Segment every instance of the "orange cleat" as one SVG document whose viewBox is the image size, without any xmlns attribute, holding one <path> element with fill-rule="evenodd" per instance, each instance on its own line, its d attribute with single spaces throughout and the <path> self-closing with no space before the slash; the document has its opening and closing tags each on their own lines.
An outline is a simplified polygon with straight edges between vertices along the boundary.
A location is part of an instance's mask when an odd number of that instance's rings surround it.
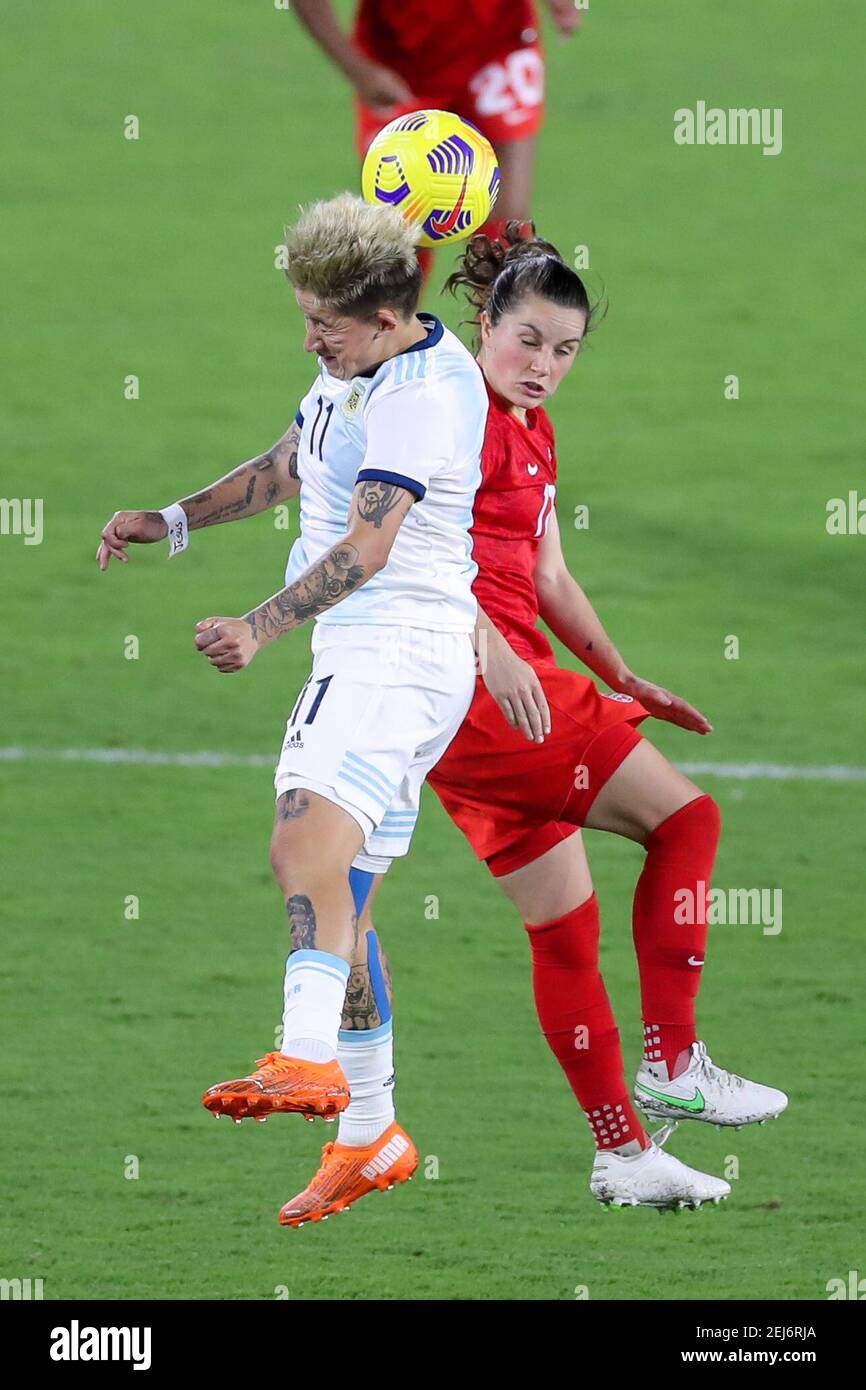
<svg viewBox="0 0 866 1390">
<path fill-rule="evenodd" d="M 247 1077 L 216 1084 L 203 1094 L 202 1105 L 217 1117 L 226 1113 L 237 1122 L 248 1117 L 263 1120 L 273 1113 L 301 1113 L 311 1121 L 315 1115 L 332 1121 L 349 1104 L 350 1094 L 347 1079 L 337 1060 L 321 1063 L 286 1056 L 279 1052 L 273 1052 L 256 1062 L 258 1070 Z"/>
<path fill-rule="evenodd" d="M 362 1147 L 330 1142 L 324 1146 L 322 1164 L 307 1188 L 285 1204 L 279 1214 L 279 1224 L 298 1228 L 308 1221 L 319 1222 L 332 1213 L 348 1210 L 352 1203 L 375 1189 L 387 1191 L 397 1183 L 410 1181 L 420 1159 L 413 1142 L 402 1128 L 395 1122 L 374 1143 Z"/>
</svg>

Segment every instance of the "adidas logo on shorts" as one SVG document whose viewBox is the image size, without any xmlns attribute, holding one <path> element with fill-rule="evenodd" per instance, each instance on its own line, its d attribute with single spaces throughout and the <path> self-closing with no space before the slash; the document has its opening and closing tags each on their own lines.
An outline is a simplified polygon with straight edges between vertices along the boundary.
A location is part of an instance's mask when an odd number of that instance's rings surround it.
<svg viewBox="0 0 866 1390">
<path fill-rule="evenodd" d="M 408 1142 L 405 1138 L 396 1134 L 361 1171 L 362 1176 L 372 1181 L 378 1176 L 383 1175 L 387 1170 L 409 1147 Z"/>
<path fill-rule="evenodd" d="M 304 745 L 302 737 L 301 730 L 298 730 L 284 741 L 284 752 L 293 749 L 303 749 Z"/>
</svg>

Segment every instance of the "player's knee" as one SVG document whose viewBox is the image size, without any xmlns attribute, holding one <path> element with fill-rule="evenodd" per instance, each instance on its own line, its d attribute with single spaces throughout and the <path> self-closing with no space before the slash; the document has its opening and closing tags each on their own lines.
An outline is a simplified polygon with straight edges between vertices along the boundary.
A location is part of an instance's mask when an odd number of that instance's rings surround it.
<svg viewBox="0 0 866 1390">
<path fill-rule="evenodd" d="M 647 842 L 648 849 L 666 844 L 677 844 L 681 850 L 694 851 L 717 848 L 721 836 L 722 820 L 720 807 L 713 797 L 694 787 L 695 796 L 651 830 Z"/>
<path fill-rule="evenodd" d="M 688 822 L 688 831 L 707 845 L 717 846 L 721 836 L 722 822 L 721 809 L 713 797 L 696 789 L 697 795 L 684 809 L 684 815 Z"/>
<path fill-rule="evenodd" d="M 318 857 L 309 853 L 310 847 L 307 843 L 309 837 L 297 828 L 279 824 L 273 831 L 270 847 L 270 862 L 272 870 L 284 896 L 300 891 L 298 883 L 302 868 L 308 881 L 316 876 L 319 863 Z"/>
<path fill-rule="evenodd" d="M 586 905 L 551 923 L 538 926 L 526 925 L 535 967 L 551 967 L 572 972 L 576 978 L 597 973 L 600 930 L 600 920 L 594 896 Z"/>
<path fill-rule="evenodd" d="M 353 849 L 337 840 L 329 840 L 301 823 L 288 822 L 276 825 L 271 837 L 270 864 L 284 897 L 299 893 L 310 894 L 318 888 L 324 889 L 337 878 L 347 881 Z"/>
<path fill-rule="evenodd" d="M 270 868 L 282 888 L 282 878 L 285 856 L 281 837 L 275 827 L 271 837 L 269 852 Z"/>
<path fill-rule="evenodd" d="M 707 795 L 701 798 L 705 804 L 704 811 L 707 821 L 707 832 L 717 844 L 721 836 L 722 824 L 721 808 L 712 796 Z"/>
</svg>

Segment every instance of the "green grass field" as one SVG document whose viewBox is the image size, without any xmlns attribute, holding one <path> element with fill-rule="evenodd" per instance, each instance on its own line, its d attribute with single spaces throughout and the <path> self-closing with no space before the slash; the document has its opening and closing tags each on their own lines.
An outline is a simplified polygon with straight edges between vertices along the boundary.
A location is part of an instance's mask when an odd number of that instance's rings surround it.
<svg viewBox="0 0 866 1390">
<path fill-rule="evenodd" d="M 0 1277 L 43 1278 L 46 1299 L 325 1299 L 570 1300 L 583 1285 L 592 1299 L 824 1299 L 827 1280 L 862 1267 L 864 1184 L 858 1127 L 864 782 L 701 777 L 726 816 L 716 884 L 784 890 L 784 928 L 773 937 L 750 925 L 714 929 L 700 1025 L 717 1062 L 789 1090 L 790 1110 L 776 1126 L 728 1134 L 681 1124 L 671 1149 L 715 1173 L 739 1160 L 730 1202 L 703 1213 L 605 1212 L 589 1198 L 590 1136 L 536 1024 L 521 923 L 428 794 L 412 855 L 383 887 L 377 918 L 395 970 L 399 1113 L 423 1154 L 417 1181 L 321 1227 L 279 1229 L 277 1208 L 306 1182 L 329 1130 L 277 1119 L 267 1126 L 216 1126 L 198 1104 L 202 1089 L 269 1050 L 279 1018 L 286 923 L 266 860 L 272 797 L 270 768 L 123 765 L 62 760 L 57 749 L 276 755 L 290 701 L 307 669 L 307 635 L 281 644 L 240 678 L 220 680 L 192 650 L 194 621 L 211 613 L 241 613 L 279 586 L 288 538 L 267 516 L 204 533 L 170 566 L 161 545 L 103 577 L 92 560 L 101 526 L 116 507 L 164 506 L 269 445 L 285 428 L 311 375 L 290 290 L 273 266 L 273 249 L 298 203 L 358 183 L 346 89 L 288 15 L 269 3 L 46 3 L 6 15 L 2 270 L 7 329 L 3 350 L 4 496 L 44 498 L 44 543 L 0 535 L 5 638 L 1 655 L 4 745 L 27 753 L 2 765 L 6 857 L 2 994 L 5 1109 Z M 863 327 L 849 306 L 863 268 L 861 100 L 847 69 L 866 22 L 855 0 L 821 11 L 804 0 L 670 0 L 661 7 L 622 1 L 592 7 L 580 38 L 549 44 L 549 119 L 541 144 L 536 205 L 540 230 L 564 249 L 585 243 L 611 312 L 551 410 L 559 433 L 560 515 L 570 562 L 635 671 L 677 689 L 709 713 L 717 731 L 706 741 L 657 724 L 646 730 L 675 761 L 863 767 L 862 582 L 866 537 L 827 535 L 825 503 L 862 485 Z M 631 1070 L 641 1044 L 629 901 L 642 856 L 634 846 L 590 833 L 587 840 L 603 911 L 604 965 Z M 674 145 L 673 111 L 697 103 L 784 109 L 784 152 Z M 570 526 L 576 504 L 590 506 L 589 531 Z M 140 140 L 122 138 L 128 114 L 140 117 Z M 727 375 L 740 376 L 740 400 L 723 398 Z M 140 377 L 140 400 L 123 398 L 128 374 Z M 427 895 L 439 897 L 439 921 L 424 918 Z M 724 659 L 727 636 L 739 637 L 739 660 Z M 141 900 L 138 920 L 123 915 L 130 894 Z"/>
</svg>

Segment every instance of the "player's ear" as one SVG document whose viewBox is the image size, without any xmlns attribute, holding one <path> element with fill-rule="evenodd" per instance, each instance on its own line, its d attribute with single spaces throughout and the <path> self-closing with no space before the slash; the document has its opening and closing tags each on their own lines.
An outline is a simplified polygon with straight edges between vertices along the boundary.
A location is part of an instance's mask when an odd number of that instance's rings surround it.
<svg viewBox="0 0 866 1390">
<path fill-rule="evenodd" d="M 387 307 L 384 307 L 377 310 L 375 316 L 377 334 L 390 332 L 396 329 L 400 321 L 399 316 L 394 310 Z"/>
<path fill-rule="evenodd" d="M 486 309 L 481 309 L 479 316 L 479 324 L 482 343 L 486 343 L 489 339 L 492 331 L 492 326 L 489 315 Z"/>
</svg>

